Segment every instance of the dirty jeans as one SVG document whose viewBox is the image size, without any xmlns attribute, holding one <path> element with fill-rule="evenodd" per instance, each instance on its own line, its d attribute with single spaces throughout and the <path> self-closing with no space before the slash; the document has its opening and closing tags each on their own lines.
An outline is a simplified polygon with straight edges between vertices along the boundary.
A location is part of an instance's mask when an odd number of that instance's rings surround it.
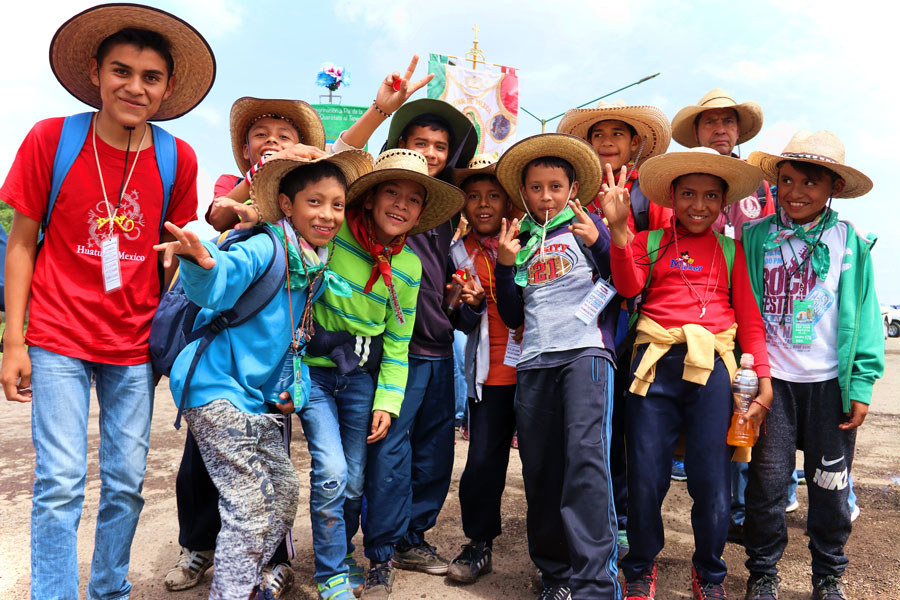
<svg viewBox="0 0 900 600">
<path fill-rule="evenodd" d="M 300 414 L 311 457 L 310 489 L 310 512 L 315 560 L 315 580 L 321 583 L 340 573 L 347 573 L 344 557 L 353 551 L 352 538 L 358 530 L 363 491 L 367 451 L 366 438 L 369 432 L 375 389 L 375 381 L 369 372 L 359 369 L 342 376 L 336 368 L 310 366 L 311 388 L 309 404 Z"/>
</svg>

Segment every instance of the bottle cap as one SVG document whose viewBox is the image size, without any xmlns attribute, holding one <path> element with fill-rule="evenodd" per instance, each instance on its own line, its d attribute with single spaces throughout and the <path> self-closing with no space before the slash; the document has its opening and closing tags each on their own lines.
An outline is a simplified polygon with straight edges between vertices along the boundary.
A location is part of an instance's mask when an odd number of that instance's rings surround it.
<svg viewBox="0 0 900 600">
<path fill-rule="evenodd" d="M 741 357 L 740 362 L 741 366 L 750 366 L 750 367 L 754 366 L 754 356 L 749 353 L 744 353 Z"/>
</svg>

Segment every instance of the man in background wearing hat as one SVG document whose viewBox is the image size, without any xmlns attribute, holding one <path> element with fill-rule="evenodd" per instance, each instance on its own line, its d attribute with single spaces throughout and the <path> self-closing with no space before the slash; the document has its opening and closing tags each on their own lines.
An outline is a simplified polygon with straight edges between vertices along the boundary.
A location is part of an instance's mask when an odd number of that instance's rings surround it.
<svg viewBox="0 0 900 600">
<path fill-rule="evenodd" d="M 149 359 L 148 341 L 151 321 L 159 300 L 161 281 L 154 245 L 159 242 L 164 219 L 181 226 L 196 218 L 196 162 L 193 149 L 147 121 L 172 119 L 187 113 L 203 99 L 215 79 L 215 61 L 209 45 L 191 25 L 163 11 L 139 5 L 103 5 L 81 12 L 61 26 L 50 45 L 53 73 L 71 94 L 100 111 L 71 118 L 76 134 L 59 118 L 37 122 L 21 145 L 0 193 L 0 198 L 15 208 L 7 258 L 5 354 L 0 375 L 7 400 L 32 403 L 32 424 L 36 461 L 31 533 L 31 592 L 33 598 L 78 598 L 77 529 L 81 514 L 87 468 L 87 433 L 91 383 L 94 379 L 100 408 L 100 496 L 88 598 L 125 598 L 132 588 L 127 578 L 131 544 L 143 503 L 141 488 L 145 471 L 155 382 Z M 67 153 L 72 163 L 66 175 L 55 168 Z M 26 311 L 29 315 L 27 335 L 23 335 Z M 43 230 L 42 251 L 36 251 Z"/>
</svg>

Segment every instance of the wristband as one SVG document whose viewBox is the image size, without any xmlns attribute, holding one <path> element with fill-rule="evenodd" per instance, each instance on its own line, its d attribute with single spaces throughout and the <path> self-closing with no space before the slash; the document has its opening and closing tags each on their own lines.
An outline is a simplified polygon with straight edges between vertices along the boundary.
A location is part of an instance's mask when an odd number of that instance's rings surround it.
<svg viewBox="0 0 900 600">
<path fill-rule="evenodd" d="M 380 108 L 374 100 L 372 104 L 372 105 L 379 114 L 380 114 L 386 118 L 390 118 L 392 114 L 393 113 L 387 113 Z"/>
<path fill-rule="evenodd" d="M 766 412 L 770 412 L 771 408 L 767 406 L 755 399 L 754 399 L 750 402 L 761 406 Z"/>
<path fill-rule="evenodd" d="M 248 170 L 245 175 L 245 178 L 249 186 L 252 184 L 252 178 L 265 162 L 266 158 L 265 156 L 262 156 L 259 161 Z"/>
</svg>

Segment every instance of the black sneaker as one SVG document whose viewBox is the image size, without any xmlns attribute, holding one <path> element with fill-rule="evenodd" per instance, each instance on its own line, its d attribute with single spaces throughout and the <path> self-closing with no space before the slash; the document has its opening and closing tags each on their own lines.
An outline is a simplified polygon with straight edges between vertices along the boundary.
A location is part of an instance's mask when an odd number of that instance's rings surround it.
<svg viewBox="0 0 900 600">
<path fill-rule="evenodd" d="M 392 561 L 394 567 L 402 569 L 419 571 L 435 575 L 447 575 L 449 564 L 447 560 L 442 557 L 436 552 L 436 548 L 423 541 L 421 544 L 402 550 L 398 547 L 395 551 Z"/>
<path fill-rule="evenodd" d="M 566 585 L 553 585 L 549 586 L 545 586 L 538 598 L 538 600 L 571 600 L 571 595 L 570 588 Z"/>
<path fill-rule="evenodd" d="M 492 569 L 492 548 L 487 542 L 481 541 L 477 542 L 473 541 L 462 546 L 460 554 L 450 563 L 447 573 L 447 577 L 454 581 L 462 583 L 474 583 L 480 575 L 490 573 Z"/>
<path fill-rule="evenodd" d="M 747 582 L 747 590 L 745 600 L 778 600 L 778 588 L 780 581 L 779 576 L 766 574 L 755 576 L 751 575 Z"/>
<path fill-rule="evenodd" d="M 367 573 L 364 587 L 360 596 L 361 599 L 370 600 L 388 600 L 390 597 L 394 580 L 394 572 L 391 561 L 379 563 L 372 563 L 371 567 Z"/>
<path fill-rule="evenodd" d="M 623 600 L 654 600 L 657 583 L 657 565 L 654 564 L 651 570 L 644 573 L 637 578 L 631 581 L 626 581 L 623 593 Z"/>
<path fill-rule="evenodd" d="M 813 576 L 813 600 L 846 600 L 843 589 L 843 582 L 840 576 L 829 575 L 827 576 Z"/>
</svg>

